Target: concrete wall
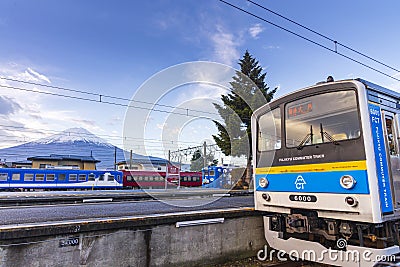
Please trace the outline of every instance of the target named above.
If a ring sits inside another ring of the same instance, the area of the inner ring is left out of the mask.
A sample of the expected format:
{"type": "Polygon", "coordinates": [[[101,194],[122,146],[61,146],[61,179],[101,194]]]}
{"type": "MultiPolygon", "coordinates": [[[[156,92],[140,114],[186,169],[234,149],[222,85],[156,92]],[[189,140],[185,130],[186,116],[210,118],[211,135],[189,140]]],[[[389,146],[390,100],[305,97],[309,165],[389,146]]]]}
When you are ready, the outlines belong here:
{"type": "Polygon", "coordinates": [[[176,228],[174,224],[169,224],[136,228],[79,233],[75,234],[49,237],[38,237],[33,240],[12,240],[2,241],[0,247],[0,266],[97,266],[192,266],[209,266],[216,263],[227,262],[228,260],[239,259],[255,255],[265,245],[262,216],[227,218],[223,223],[183,227],[176,228]],[[70,238],[72,244],[79,239],[79,244],[75,246],[62,246],[70,238]]]}

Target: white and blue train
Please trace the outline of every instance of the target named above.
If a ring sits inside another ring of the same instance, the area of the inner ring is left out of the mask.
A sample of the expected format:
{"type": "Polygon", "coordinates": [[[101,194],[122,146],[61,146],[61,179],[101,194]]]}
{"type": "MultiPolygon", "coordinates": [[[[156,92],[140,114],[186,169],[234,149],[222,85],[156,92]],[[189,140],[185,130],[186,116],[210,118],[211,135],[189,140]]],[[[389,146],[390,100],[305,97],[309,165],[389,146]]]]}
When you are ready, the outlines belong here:
{"type": "Polygon", "coordinates": [[[232,181],[231,172],[233,168],[232,166],[209,166],[202,169],[202,187],[207,188],[230,189],[232,185],[232,181]]]}
{"type": "Polygon", "coordinates": [[[395,261],[393,255],[400,252],[400,94],[364,80],[356,79],[322,83],[288,94],[256,110],[252,117],[253,162],[255,179],[255,209],[265,212],[264,222],[266,240],[272,248],[294,254],[301,258],[341,266],[372,266],[379,260],[395,261]]]}
{"type": "Polygon", "coordinates": [[[80,189],[121,189],[123,185],[122,172],[118,171],[85,170],[73,169],[44,169],[0,168],[0,190],[24,190],[29,189],[57,190],[80,189]]]}

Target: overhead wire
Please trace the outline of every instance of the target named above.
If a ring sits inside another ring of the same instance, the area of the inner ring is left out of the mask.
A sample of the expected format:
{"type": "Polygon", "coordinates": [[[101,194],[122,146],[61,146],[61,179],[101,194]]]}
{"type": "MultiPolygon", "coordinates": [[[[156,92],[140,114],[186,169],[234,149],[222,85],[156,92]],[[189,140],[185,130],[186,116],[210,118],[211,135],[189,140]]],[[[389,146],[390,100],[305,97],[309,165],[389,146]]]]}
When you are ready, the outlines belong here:
{"type": "Polygon", "coordinates": [[[267,11],[288,21],[315,34],[332,42],[336,45],[338,45],[364,57],[377,63],[393,70],[397,72],[400,72],[400,70],[393,67],[376,59],[369,56],[361,52],[335,40],[310,28],[287,17],[282,15],[281,14],[266,7],[251,0],[246,0],[246,1],[267,11]]]}
{"type": "MultiPolygon", "coordinates": [[[[163,110],[152,108],[141,107],[135,106],[129,104],[125,104],[107,101],[100,99],[99,100],[88,98],[68,95],[37,90],[31,89],[12,86],[2,85],[0,85],[0,87],[17,90],[30,92],[48,95],[67,98],[86,101],[101,103],[125,107],[138,109],[142,110],[146,110],[170,114],[180,115],[188,117],[198,118],[202,118],[205,116],[198,116],[190,114],[189,111],[220,116],[218,115],[220,114],[211,112],[195,110],[187,108],[182,108],[178,107],[168,106],[176,109],[182,109],[186,111],[185,113],[163,110]]],[[[158,105],[156,104],[151,104],[154,105],[158,105]]]]}
{"type": "MultiPolygon", "coordinates": [[[[144,101],[135,100],[109,95],[83,91],[70,88],[26,81],[0,76],[0,79],[15,82],[55,89],[78,93],[90,95],[99,97],[99,99],[94,99],[49,92],[41,91],[25,88],[4,85],[0,85],[0,87],[11,89],[43,94],[79,100],[102,103],[119,106],[128,107],[144,110],[148,110],[158,112],[193,117],[198,118],[201,116],[196,116],[189,114],[189,111],[202,113],[205,114],[220,115],[217,113],[198,110],[148,102],[144,101]],[[139,107],[126,104],[117,103],[103,100],[103,97],[119,100],[128,101],[156,106],[185,110],[186,112],[182,113],[151,108],[139,107]]],[[[397,81],[400,81],[399,79],[357,60],[352,58],[324,45],[310,39],[259,16],[224,0],[219,0],[219,1],[236,9],[274,26],[289,33],[339,55],[345,58],[397,81]]],[[[399,72],[399,70],[373,58],[358,51],[312,29],[301,24],[251,0],[246,0],[246,1],[263,9],[292,23],[322,37],[348,49],[393,70],[399,72]]]]}
{"type": "MultiPolygon", "coordinates": [[[[125,143],[109,144],[108,142],[110,153],[103,151],[93,150],[97,157],[106,157],[114,154],[113,150],[115,147],[124,147],[125,151],[124,154],[129,153],[126,151],[133,150],[138,152],[144,148],[147,152],[151,151],[160,152],[160,146],[163,146],[164,151],[177,149],[182,150],[192,146],[198,145],[198,143],[192,141],[156,139],[152,138],[141,138],[129,137],[121,138],[120,136],[110,135],[98,135],[96,136],[118,139],[124,139],[125,143]]],[[[12,139],[6,138],[2,140],[16,143],[19,147],[19,152],[14,152],[12,153],[4,151],[2,156],[0,158],[6,157],[19,158],[19,157],[26,158],[26,154],[33,152],[37,154],[49,152],[46,148],[38,148],[36,147],[32,148],[27,142],[36,140],[28,137],[20,137],[4,134],[0,134],[1,137],[9,137],[12,139]]],[[[19,126],[7,125],[1,125],[5,130],[9,129],[13,130],[22,129],[33,132],[38,132],[42,134],[48,133],[57,134],[63,133],[64,136],[79,137],[91,137],[92,133],[82,133],[78,131],[59,131],[40,129],[31,129],[19,126]]],[[[81,146],[77,144],[69,144],[69,148],[73,151],[81,146]]],[[[7,149],[6,147],[1,149],[7,149]]],[[[72,151],[71,154],[75,154],[72,151]]]]}
{"type": "MultiPolygon", "coordinates": [[[[112,139],[122,139],[125,141],[130,141],[128,140],[137,141],[156,142],[171,143],[178,142],[175,140],[162,139],[146,138],[124,136],[122,137],[118,135],[113,135],[97,134],[94,136],[101,137],[106,137],[112,139]]],[[[21,129],[25,131],[26,132],[34,132],[42,134],[59,134],[65,132],[65,134],[67,130],[61,131],[50,130],[44,129],[36,129],[28,128],[21,126],[17,126],[0,124],[0,126],[3,129],[11,128],[12,129],[21,129]]],[[[81,132],[69,131],[68,129],[68,134],[71,136],[89,136],[93,135],[91,133],[85,134],[79,133],[81,132]]],[[[179,141],[179,142],[184,143],[188,143],[190,144],[195,142],[182,141],[179,141]]],[[[5,135],[0,135],[1,136],[7,136],[5,135]]],[[[9,136],[12,137],[16,137],[14,136],[9,136]]],[[[18,137],[21,138],[25,138],[23,137],[18,137]]]]}
{"type": "MultiPolygon", "coordinates": [[[[124,98],[110,95],[94,93],[75,89],[38,83],[15,79],[6,77],[0,76],[0,79],[4,80],[32,85],[61,90],[71,92],[83,94],[90,95],[98,97],[98,99],[94,99],[71,96],[53,93],[24,88],[16,88],[11,86],[1,85],[0,86],[6,88],[19,90],[32,92],[58,96],[63,96],[76,99],[83,100],[112,104],[115,102],[108,102],[103,100],[104,98],[108,98],[112,99],[125,101],[143,104],[156,106],[177,109],[186,111],[190,111],[197,112],[205,114],[218,115],[217,113],[179,107],[164,104],[154,103],[132,99],[124,98]]],[[[123,105],[130,107],[136,107],[129,105],[123,105]]],[[[158,109],[153,111],[159,111],[158,109]]]]}
{"type": "Polygon", "coordinates": [[[365,67],[376,72],[395,80],[400,82],[400,79],[397,78],[380,70],[360,61],[353,58],[337,51],[337,49],[333,49],[326,46],[322,44],[295,32],[266,19],[255,14],[242,8],[224,0],[218,0],[221,2],[238,10],[251,16],[267,23],[282,30],[287,32],[300,38],[316,45],[327,50],[337,54],[347,59],[365,67]]]}

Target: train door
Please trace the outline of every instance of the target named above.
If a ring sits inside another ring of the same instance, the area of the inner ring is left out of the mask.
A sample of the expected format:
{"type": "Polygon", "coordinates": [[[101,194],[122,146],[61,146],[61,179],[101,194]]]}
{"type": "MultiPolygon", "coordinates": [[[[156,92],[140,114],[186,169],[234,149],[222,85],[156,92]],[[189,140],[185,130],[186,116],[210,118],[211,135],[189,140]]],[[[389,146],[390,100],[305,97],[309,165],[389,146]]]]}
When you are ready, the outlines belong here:
{"type": "Polygon", "coordinates": [[[390,165],[389,168],[391,173],[392,181],[393,203],[394,209],[400,209],[400,166],[399,143],[399,114],[395,114],[391,112],[384,111],[383,113],[384,121],[383,121],[385,128],[384,127],[385,135],[386,145],[388,152],[389,160],[388,164],[390,165]]]}

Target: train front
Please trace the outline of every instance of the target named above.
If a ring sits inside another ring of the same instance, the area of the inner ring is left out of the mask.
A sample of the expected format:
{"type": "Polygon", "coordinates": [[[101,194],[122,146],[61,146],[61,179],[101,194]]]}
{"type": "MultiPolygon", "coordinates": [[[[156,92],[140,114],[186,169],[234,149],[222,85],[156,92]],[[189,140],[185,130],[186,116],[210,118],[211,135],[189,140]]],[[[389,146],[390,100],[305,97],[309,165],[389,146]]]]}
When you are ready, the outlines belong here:
{"type": "Polygon", "coordinates": [[[300,258],[342,266],[373,266],[372,258],[381,255],[390,255],[399,251],[394,236],[386,232],[394,225],[384,222],[376,181],[376,170],[366,88],[362,83],[355,81],[344,81],[321,84],[304,89],[278,99],[254,112],[252,120],[255,183],[255,210],[265,211],[268,216],[264,217],[266,240],[272,248],[295,254],[300,258]],[[362,258],[362,253],[370,253],[371,262],[362,258]],[[331,257],[323,254],[328,251],[337,253],[337,257],[331,257]]]}

